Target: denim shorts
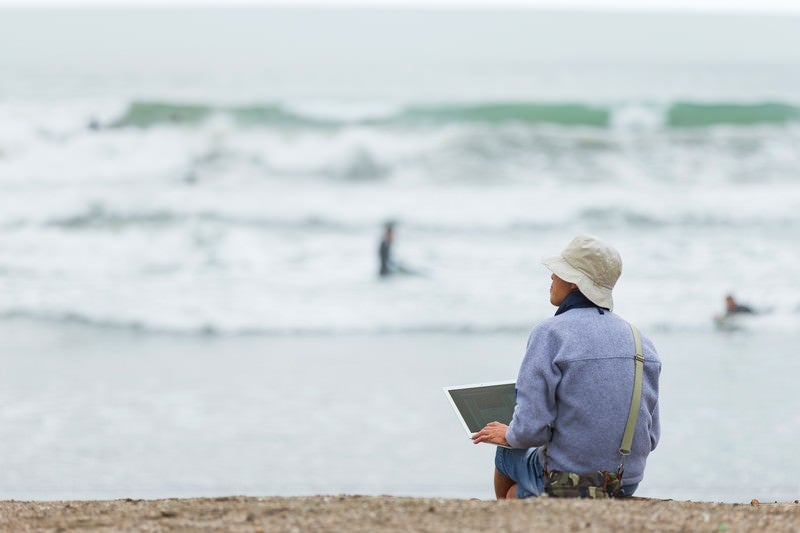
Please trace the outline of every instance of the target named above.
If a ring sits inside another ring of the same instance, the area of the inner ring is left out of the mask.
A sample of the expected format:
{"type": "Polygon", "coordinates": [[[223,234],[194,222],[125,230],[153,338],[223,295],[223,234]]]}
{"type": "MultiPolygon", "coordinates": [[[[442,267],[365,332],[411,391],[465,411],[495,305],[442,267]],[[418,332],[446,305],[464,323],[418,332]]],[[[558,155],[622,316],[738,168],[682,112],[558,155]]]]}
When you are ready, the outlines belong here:
{"type": "Polygon", "coordinates": [[[541,495],[544,491],[544,475],[542,465],[538,457],[540,448],[513,449],[498,447],[496,452],[495,463],[498,472],[516,482],[517,486],[517,498],[521,499],[541,495]]]}
{"type": "MultiPolygon", "coordinates": [[[[516,482],[517,486],[517,498],[521,499],[541,495],[544,491],[544,470],[539,458],[539,448],[513,449],[498,447],[496,452],[495,463],[498,472],[516,482]]],[[[638,483],[621,486],[620,497],[632,496],[638,487],[638,483]]]]}

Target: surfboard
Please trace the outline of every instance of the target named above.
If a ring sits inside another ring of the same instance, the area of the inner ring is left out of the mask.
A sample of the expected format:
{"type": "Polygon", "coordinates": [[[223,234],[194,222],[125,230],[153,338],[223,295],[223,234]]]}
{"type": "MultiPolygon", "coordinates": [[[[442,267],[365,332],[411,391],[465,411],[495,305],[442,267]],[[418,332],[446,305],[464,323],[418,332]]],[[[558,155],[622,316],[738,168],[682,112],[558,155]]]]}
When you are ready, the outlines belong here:
{"type": "Polygon", "coordinates": [[[736,315],[729,315],[724,314],[720,315],[714,315],[713,320],[717,329],[724,331],[734,331],[743,329],[743,325],[736,315]]]}

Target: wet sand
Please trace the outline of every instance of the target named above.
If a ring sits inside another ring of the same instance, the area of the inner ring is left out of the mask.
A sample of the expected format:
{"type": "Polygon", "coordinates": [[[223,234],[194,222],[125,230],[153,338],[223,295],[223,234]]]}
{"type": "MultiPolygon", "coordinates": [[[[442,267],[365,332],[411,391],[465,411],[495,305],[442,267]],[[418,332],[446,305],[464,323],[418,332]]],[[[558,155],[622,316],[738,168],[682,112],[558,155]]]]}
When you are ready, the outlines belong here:
{"type": "Polygon", "coordinates": [[[585,529],[594,531],[641,530],[676,531],[798,531],[800,527],[800,505],[796,502],[735,504],[644,499],[593,501],[542,497],[519,501],[502,501],[413,498],[382,496],[314,496],[310,497],[237,497],[143,500],[31,502],[0,501],[0,529],[19,531],[59,531],[75,529],[99,531],[126,530],[166,531],[175,530],[286,531],[531,531],[544,527],[548,531],[572,531],[585,529]]]}

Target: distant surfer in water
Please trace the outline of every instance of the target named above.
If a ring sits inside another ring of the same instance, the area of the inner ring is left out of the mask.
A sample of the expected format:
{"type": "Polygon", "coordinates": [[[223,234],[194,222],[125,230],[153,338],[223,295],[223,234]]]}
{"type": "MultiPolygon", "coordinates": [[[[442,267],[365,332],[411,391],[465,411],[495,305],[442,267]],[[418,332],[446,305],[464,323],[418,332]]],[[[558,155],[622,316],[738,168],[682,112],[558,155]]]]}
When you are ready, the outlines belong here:
{"type": "Polygon", "coordinates": [[[755,311],[750,307],[746,305],[740,304],[736,301],[732,294],[728,294],[725,299],[726,305],[726,316],[730,316],[738,314],[755,314],[755,311]]]}
{"type": "Polygon", "coordinates": [[[392,259],[392,246],[394,239],[394,222],[387,222],[384,226],[384,234],[379,247],[379,260],[380,264],[379,273],[380,277],[385,277],[398,270],[392,259]]]}
{"type": "Polygon", "coordinates": [[[384,226],[384,233],[379,246],[379,276],[385,278],[393,274],[401,274],[421,276],[425,273],[409,268],[395,261],[392,254],[392,247],[394,242],[395,226],[394,222],[386,222],[384,226]]]}
{"type": "Polygon", "coordinates": [[[738,303],[732,294],[725,295],[725,310],[724,314],[720,314],[714,315],[713,319],[717,327],[722,330],[726,330],[730,331],[743,329],[744,324],[742,319],[737,317],[751,316],[758,313],[752,307],[738,303]]]}

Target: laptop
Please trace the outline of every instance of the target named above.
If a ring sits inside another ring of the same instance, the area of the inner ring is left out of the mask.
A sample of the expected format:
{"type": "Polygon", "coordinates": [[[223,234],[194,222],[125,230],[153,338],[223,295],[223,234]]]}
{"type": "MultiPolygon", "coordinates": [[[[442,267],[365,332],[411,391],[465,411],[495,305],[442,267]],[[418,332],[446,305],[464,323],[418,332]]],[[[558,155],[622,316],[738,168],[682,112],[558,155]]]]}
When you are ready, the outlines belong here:
{"type": "Polygon", "coordinates": [[[443,389],[457,415],[469,438],[489,423],[495,421],[507,424],[511,423],[516,402],[516,393],[515,380],[445,387],[443,389]]]}

